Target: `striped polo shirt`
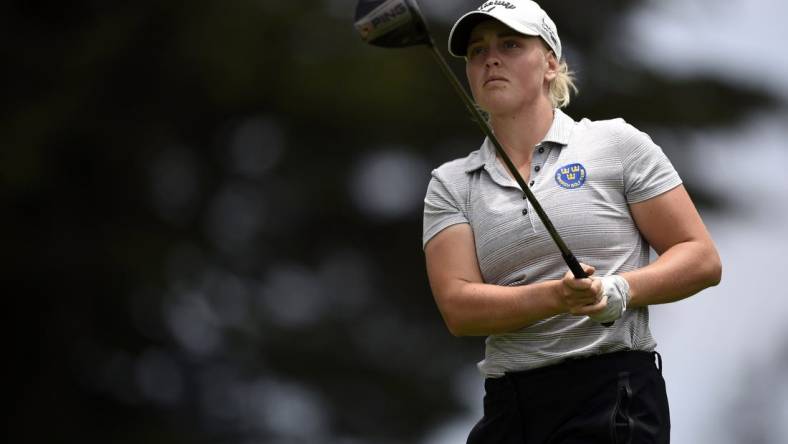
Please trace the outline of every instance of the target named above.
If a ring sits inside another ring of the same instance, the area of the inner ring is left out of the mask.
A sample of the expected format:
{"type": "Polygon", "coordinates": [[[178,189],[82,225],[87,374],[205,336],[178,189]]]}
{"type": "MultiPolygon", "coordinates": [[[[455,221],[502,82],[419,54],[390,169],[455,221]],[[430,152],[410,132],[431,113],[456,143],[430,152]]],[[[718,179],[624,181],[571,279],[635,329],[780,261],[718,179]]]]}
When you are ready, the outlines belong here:
{"type": "MultiPolygon", "coordinates": [[[[681,179],[668,159],[650,137],[621,119],[577,122],[556,108],[552,125],[543,140],[534,147],[529,185],[559,233],[578,260],[596,267],[596,277],[620,273],[644,267],[649,262],[649,246],[638,230],[627,206],[657,196],[681,184],[681,179]]],[[[469,224],[473,231],[478,262],[485,283],[514,286],[561,278],[568,269],[560,253],[518,185],[497,157],[493,144],[486,139],[481,147],[467,156],[444,164],[433,171],[425,199],[423,245],[443,229],[455,224],[469,224]]],[[[561,314],[509,333],[489,336],[486,341],[485,358],[477,365],[485,377],[499,377],[505,372],[535,368],[556,363],[564,359],[628,349],[651,351],[656,345],[648,326],[648,308],[629,309],[611,328],[606,328],[584,316],[561,314]]]]}

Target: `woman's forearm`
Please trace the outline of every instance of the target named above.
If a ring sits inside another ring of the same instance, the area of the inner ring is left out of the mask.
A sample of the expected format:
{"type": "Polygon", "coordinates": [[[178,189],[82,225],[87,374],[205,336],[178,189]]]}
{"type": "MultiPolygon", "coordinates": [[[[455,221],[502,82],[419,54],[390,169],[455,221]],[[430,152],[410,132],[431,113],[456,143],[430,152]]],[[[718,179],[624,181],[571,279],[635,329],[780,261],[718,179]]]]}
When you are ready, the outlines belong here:
{"type": "Polygon", "coordinates": [[[629,282],[631,298],[627,307],[636,307],[674,302],[690,296],[708,287],[716,285],[721,281],[721,262],[718,254],[711,241],[688,241],[676,244],[663,253],[657,260],[643,268],[620,274],[629,282]]]}
{"type": "Polygon", "coordinates": [[[483,336],[514,331],[538,321],[561,313],[567,310],[562,306],[559,294],[560,281],[552,280],[521,286],[511,287],[471,282],[459,282],[443,295],[436,295],[440,300],[438,305],[449,330],[454,336],[483,336]]]}

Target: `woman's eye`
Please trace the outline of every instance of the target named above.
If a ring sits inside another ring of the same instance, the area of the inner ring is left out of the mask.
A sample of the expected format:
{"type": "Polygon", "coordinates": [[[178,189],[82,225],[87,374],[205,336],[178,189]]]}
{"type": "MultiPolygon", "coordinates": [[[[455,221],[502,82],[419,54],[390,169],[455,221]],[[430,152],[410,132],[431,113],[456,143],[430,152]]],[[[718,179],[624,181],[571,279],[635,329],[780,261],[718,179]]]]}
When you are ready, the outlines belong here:
{"type": "Polygon", "coordinates": [[[509,49],[518,48],[519,46],[518,42],[514,41],[505,41],[503,45],[505,49],[506,48],[509,49]]]}
{"type": "Polygon", "coordinates": [[[483,48],[481,46],[477,46],[469,49],[468,53],[469,57],[472,57],[480,54],[483,52],[483,48]]]}

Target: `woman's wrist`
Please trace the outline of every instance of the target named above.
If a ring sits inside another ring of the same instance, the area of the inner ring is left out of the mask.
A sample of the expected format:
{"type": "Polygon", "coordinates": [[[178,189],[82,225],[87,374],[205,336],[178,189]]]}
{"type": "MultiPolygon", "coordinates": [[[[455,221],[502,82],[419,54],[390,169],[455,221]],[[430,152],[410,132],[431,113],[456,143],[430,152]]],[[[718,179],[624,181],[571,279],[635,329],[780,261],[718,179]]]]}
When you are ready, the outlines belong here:
{"type": "Polygon", "coordinates": [[[600,313],[589,316],[593,320],[601,323],[612,322],[622,317],[630,301],[630,288],[626,279],[618,275],[611,275],[601,278],[603,297],[607,298],[605,309],[600,313]]]}

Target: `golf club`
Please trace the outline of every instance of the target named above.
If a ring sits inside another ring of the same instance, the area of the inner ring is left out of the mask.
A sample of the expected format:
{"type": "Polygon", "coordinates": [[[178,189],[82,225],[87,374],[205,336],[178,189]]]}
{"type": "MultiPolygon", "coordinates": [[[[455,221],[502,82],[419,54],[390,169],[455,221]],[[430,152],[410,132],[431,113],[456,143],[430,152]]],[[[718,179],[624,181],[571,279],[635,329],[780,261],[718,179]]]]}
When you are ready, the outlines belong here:
{"type": "MultiPolygon", "coordinates": [[[[588,277],[573,254],[560,236],[549,218],[523,178],[506,153],[493,133],[488,123],[482,116],[471,98],[436,47],[424,19],[415,0],[360,0],[357,5],[354,25],[364,41],[371,45],[390,48],[400,48],[425,44],[431,51],[443,72],[463,101],[467,109],[484,133],[493,144],[498,154],[522,190],[561,253],[565,262],[577,279],[588,277]]],[[[613,323],[603,323],[607,327],[613,323]]]]}

